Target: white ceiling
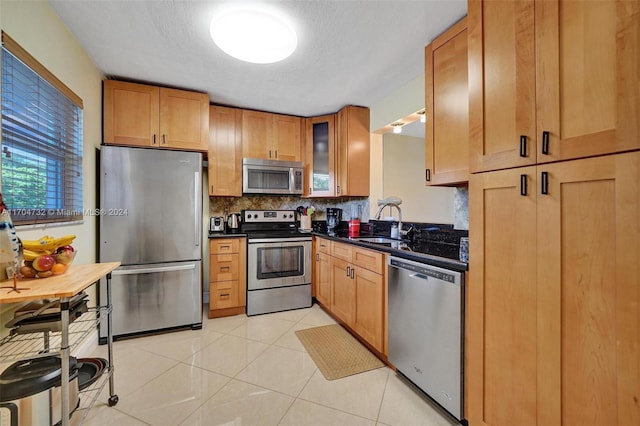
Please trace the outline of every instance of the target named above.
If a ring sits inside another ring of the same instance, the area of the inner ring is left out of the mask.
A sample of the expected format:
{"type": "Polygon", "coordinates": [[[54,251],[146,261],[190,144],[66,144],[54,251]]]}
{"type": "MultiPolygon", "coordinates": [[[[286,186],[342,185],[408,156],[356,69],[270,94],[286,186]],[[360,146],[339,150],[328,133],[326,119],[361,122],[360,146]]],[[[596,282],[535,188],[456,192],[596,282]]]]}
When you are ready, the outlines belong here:
{"type": "Polygon", "coordinates": [[[298,47],[292,56],[277,64],[248,64],[227,56],[214,45],[209,36],[209,21],[228,1],[196,1],[50,0],[51,5],[103,73],[111,77],[207,92],[213,103],[302,116],[312,116],[332,113],[349,104],[371,107],[386,96],[424,72],[424,48],[432,39],[466,14],[467,0],[360,0],[270,1],[270,5],[281,10],[291,18],[298,33],[298,47]]]}

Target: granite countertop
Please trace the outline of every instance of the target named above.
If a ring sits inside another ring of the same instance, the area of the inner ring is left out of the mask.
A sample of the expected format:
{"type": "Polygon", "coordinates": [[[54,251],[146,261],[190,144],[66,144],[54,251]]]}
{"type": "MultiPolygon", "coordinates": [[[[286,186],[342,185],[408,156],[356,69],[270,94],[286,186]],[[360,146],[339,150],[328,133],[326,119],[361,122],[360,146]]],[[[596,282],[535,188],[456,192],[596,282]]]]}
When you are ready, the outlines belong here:
{"type": "Polygon", "coordinates": [[[223,232],[209,232],[208,237],[209,239],[224,238],[232,238],[247,237],[247,234],[243,232],[239,231],[232,231],[226,230],[223,232]]]}
{"type": "MultiPolygon", "coordinates": [[[[362,241],[355,237],[349,237],[347,232],[343,230],[339,230],[331,235],[325,232],[313,232],[313,235],[341,242],[359,246],[388,253],[394,256],[453,270],[460,272],[464,272],[468,270],[468,263],[459,260],[459,244],[451,244],[436,238],[431,239],[399,240],[388,243],[378,243],[362,241]]],[[[360,237],[371,237],[377,235],[367,235],[361,234],[360,237]]],[[[379,235],[388,239],[389,235],[379,235]]]]}

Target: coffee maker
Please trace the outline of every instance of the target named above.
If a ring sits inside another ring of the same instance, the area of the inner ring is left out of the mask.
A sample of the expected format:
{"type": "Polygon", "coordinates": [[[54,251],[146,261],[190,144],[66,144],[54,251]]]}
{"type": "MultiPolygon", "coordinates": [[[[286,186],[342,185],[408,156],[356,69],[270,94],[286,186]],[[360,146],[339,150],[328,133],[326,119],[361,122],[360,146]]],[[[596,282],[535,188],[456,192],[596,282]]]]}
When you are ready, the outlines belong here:
{"type": "Polygon", "coordinates": [[[334,233],[336,227],[340,224],[342,213],[342,209],[338,208],[327,208],[326,213],[327,229],[328,233],[334,233]]]}

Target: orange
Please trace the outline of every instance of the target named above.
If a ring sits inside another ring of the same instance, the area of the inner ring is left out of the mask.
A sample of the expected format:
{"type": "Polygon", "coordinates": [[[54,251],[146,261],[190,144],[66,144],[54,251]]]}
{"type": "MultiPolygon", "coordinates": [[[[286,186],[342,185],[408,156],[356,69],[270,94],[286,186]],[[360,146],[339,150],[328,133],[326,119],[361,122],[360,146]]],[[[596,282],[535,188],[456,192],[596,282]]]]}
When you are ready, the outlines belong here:
{"type": "Polygon", "coordinates": [[[51,269],[54,275],[58,275],[64,273],[67,269],[68,266],[62,263],[56,263],[51,269]]]}

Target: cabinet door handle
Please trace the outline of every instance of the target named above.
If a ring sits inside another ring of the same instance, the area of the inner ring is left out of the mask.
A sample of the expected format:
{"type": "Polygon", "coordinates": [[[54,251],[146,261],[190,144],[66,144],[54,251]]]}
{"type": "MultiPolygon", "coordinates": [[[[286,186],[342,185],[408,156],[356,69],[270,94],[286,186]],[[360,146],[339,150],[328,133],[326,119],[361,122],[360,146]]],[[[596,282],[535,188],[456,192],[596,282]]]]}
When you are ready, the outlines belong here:
{"type": "Polygon", "coordinates": [[[271,158],[272,157],[271,150],[269,150],[269,158],[271,158]]]}
{"type": "Polygon", "coordinates": [[[527,155],[527,139],[526,135],[521,135],[520,138],[520,151],[519,153],[520,157],[526,157],[527,155]]]}
{"type": "Polygon", "coordinates": [[[319,259],[319,255],[320,254],[316,253],[316,260],[318,263],[319,259]]]}
{"type": "Polygon", "coordinates": [[[350,277],[350,268],[351,270],[350,266],[347,266],[346,271],[346,276],[349,277],[350,277]]]}
{"type": "Polygon", "coordinates": [[[337,194],[340,194],[340,187],[338,184],[337,189],[337,194]]]}
{"type": "Polygon", "coordinates": [[[215,186],[211,185],[211,193],[215,192],[214,191],[214,187],[215,186]]]}
{"type": "Polygon", "coordinates": [[[162,137],[162,144],[165,145],[166,145],[166,134],[163,134],[162,137]]]}
{"type": "Polygon", "coordinates": [[[549,179],[548,172],[541,172],[541,194],[546,195],[548,195],[548,189],[549,179]]]}
{"type": "Polygon", "coordinates": [[[351,268],[350,273],[350,278],[353,279],[354,279],[354,270],[355,269],[351,268]]]}
{"type": "Polygon", "coordinates": [[[313,193],[312,192],[312,187],[309,187],[309,194],[313,193]]]}
{"type": "Polygon", "coordinates": [[[547,155],[549,155],[549,142],[550,132],[548,131],[543,131],[542,134],[542,154],[547,155]]]}
{"type": "Polygon", "coordinates": [[[226,250],[230,249],[230,246],[228,245],[223,245],[219,246],[219,249],[222,250],[226,250]]]}
{"type": "Polygon", "coordinates": [[[229,271],[230,269],[230,267],[228,266],[224,266],[220,267],[220,270],[223,271],[229,271]]]}
{"type": "Polygon", "coordinates": [[[275,150],[275,158],[278,158],[278,152],[279,151],[275,150]]]}
{"type": "Polygon", "coordinates": [[[155,146],[157,142],[156,141],[156,134],[153,134],[152,142],[153,143],[151,144],[155,146]]]}
{"type": "Polygon", "coordinates": [[[431,180],[431,174],[430,169],[427,168],[425,172],[425,178],[427,182],[430,182],[431,180]]]}
{"type": "Polygon", "coordinates": [[[520,193],[522,196],[526,196],[527,194],[527,176],[526,174],[522,174],[520,177],[520,193]]]}
{"type": "Polygon", "coordinates": [[[229,297],[230,295],[230,293],[222,293],[221,292],[220,297],[229,297]]]}

